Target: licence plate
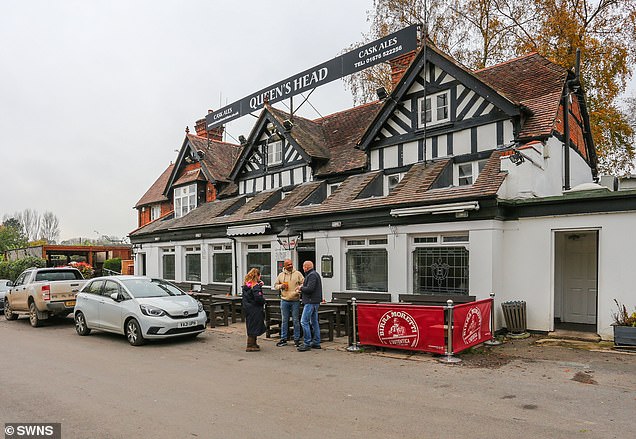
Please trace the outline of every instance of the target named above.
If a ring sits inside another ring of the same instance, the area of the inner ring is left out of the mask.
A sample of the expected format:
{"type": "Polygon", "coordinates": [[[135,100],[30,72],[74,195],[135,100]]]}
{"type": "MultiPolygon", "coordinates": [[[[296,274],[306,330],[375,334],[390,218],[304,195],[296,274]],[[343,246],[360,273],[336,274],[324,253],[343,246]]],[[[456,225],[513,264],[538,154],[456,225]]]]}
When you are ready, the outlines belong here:
{"type": "Polygon", "coordinates": [[[194,320],[190,321],[179,322],[177,327],[184,328],[182,327],[187,327],[196,326],[197,322],[194,320]]]}
{"type": "Polygon", "coordinates": [[[64,303],[66,307],[74,307],[76,303],[76,301],[74,300],[70,301],[65,301],[64,303]]]}

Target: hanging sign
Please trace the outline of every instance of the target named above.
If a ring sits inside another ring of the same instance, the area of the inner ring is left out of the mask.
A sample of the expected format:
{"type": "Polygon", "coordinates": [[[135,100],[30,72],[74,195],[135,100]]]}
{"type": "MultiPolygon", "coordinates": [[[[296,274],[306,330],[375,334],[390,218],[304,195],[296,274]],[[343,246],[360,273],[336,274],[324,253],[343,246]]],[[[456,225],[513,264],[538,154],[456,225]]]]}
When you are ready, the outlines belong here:
{"type": "Polygon", "coordinates": [[[372,66],[417,49],[417,25],[412,25],[389,35],[304,71],[254,93],[205,116],[208,130],[255,111],[263,108],[265,102],[272,104],[372,66]]]}

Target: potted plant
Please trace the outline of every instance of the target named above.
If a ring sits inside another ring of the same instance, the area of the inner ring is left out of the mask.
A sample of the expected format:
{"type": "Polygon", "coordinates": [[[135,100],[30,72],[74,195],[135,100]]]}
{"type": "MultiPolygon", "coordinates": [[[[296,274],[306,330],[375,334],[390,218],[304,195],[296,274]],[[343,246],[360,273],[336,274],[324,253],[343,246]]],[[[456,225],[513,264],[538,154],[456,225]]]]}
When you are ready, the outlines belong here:
{"type": "Polygon", "coordinates": [[[630,314],[627,310],[626,306],[620,303],[615,298],[614,300],[619,310],[613,314],[614,322],[612,325],[614,329],[614,343],[618,346],[636,346],[636,310],[630,314]]]}

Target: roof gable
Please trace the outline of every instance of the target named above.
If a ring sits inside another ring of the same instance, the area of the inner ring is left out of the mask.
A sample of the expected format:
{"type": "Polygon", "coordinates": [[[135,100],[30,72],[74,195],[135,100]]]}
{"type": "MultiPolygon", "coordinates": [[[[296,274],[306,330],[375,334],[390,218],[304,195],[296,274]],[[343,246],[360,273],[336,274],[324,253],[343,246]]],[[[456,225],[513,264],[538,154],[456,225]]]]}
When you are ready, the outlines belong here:
{"type": "MultiPolygon", "coordinates": [[[[382,129],[390,125],[389,121],[399,107],[403,113],[410,114],[416,113],[416,108],[403,108],[402,102],[410,92],[419,88],[423,90],[424,76],[428,77],[427,90],[435,91],[443,87],[443,84],[454,80],[503,112],[511,117],[520,115],[520,107],[503,94],[478,78],[465,68],[436,48],[431,43],[422,47],[389,98],[385,100],[384,105],[359,142],[361,149],[367,150],[380,133],[382,129]],[[424,68],[432,66],[437,67],[444,73],[435,77],[426,74],[424,68]]],[[[413,114],[408,122],[400,121],[399,117],[393,118],[394,123],[403,125],[406,130],[408,124],[415,120],[413,114]]],[[[397,134],[392,128],[388,128],[389,132],[397,134]]]]}

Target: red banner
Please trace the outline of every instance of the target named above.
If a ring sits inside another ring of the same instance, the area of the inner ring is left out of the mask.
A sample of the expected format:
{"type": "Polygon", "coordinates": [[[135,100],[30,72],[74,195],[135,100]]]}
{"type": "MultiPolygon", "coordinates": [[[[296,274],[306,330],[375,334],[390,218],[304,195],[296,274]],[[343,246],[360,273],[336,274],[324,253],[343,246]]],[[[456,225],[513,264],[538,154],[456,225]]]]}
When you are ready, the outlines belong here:
{"type": "Polygon", "coordinates": [[[490,328],[490,324],[492,303],[492,299],[486,299],[484,300],[456,305],[453,309],[453,353],[457,353],[486,341],[492,339],[492,334],[490,328]]]}
{"type": "Polygon", "coordinates": [[[415,350],[445,354],[444,307],[394,304],[357,304],[357,313],[359,340],[361,345],[371,345],[398,349],[415,350]]]}

